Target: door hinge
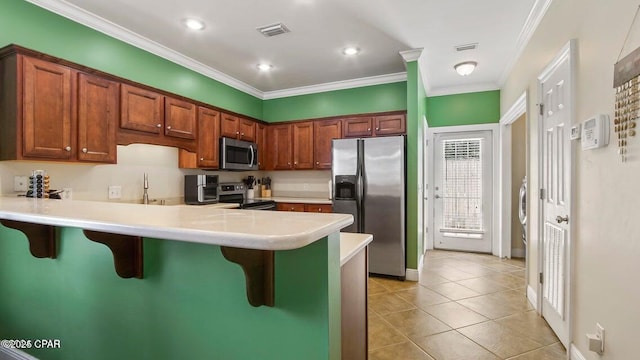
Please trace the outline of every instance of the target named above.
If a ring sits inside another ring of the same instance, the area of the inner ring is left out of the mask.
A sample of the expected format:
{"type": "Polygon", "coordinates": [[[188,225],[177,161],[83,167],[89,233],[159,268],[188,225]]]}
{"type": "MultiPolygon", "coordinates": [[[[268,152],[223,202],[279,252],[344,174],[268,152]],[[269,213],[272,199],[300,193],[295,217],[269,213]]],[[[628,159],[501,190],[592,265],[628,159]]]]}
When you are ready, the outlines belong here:
{"type": "Polygon", "coordinates": [[[545,198],[545,189],[539,189],[539,198],[540,200],[544,200],[545,198]]]}
{"type": "Polygon", "coordinates": [[[539,115],[543,115],[544,113],[544,104],[542,103],[540,104],[538,104],[539,110],[539,115]]]}
{"type": "Polygon", "coordinates": [[[425,146],[428,146],[429,144],[429,139],[425,139],[425,146]]]}
{"type": "Polygon", "coordinates": [[[541,271],[539,274],[539,283],[542,284],[543,284],[543,274],[541,271]]]}

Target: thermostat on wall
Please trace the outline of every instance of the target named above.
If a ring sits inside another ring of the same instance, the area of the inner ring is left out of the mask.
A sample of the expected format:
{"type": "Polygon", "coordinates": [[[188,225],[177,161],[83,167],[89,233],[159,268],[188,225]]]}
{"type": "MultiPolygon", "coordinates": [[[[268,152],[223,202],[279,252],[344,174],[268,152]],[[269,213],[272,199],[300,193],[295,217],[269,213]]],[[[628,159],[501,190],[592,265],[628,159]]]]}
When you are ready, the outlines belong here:
{"type": "Polygon", "coordinates": [[[600,148],[608,145],[609,139],[609,116],[606,114],[599,114],[584,121],[582,128],[582,149],[584,150],[600,148]]]}

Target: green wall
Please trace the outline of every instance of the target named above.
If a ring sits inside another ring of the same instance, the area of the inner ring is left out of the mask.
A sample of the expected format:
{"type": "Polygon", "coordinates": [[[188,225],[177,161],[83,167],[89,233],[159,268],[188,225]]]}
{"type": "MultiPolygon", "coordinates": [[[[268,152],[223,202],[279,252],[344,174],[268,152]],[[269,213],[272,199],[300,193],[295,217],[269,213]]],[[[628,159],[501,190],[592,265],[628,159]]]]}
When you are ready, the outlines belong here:
{"type": "Polygon", "coordinates": [[[265,100],[263,106],[263,119],[268,122],[273,122],[315,118],[343,115],[400,110],[406,110],[407,103],[406,96],[406,82],[401,82],[393,83],[326,92],[275,99],[265,100]]]}
{"type": "Polygon", "coordinates": [[[262,100],[242,92],[164,59],[50,12],[22,0],[0,0],[0,47],[13,43],[90,67],[128,79],[256,118],[262,118],[262,100]]]}
{"type": "Polygon", "coordinates": [[[184,359],[274,359],[340,359],[340,282],[339,241],[337,233],[301,249],[276,252],[275,307],[253,307],[248,304],[245,293],[245,279],[241,267],[224,259],[218,246],[151,239],[144,239],[145,279],[122,279],[116,275],[110,250],[104,245],[87,240],[80,229],[61,228],[58,259],[37,259],[30,255],[26,238],[21,232],[0,226],[0,335],[0,339],[60,339],[62,349],[32,349],[27,352],[41,359],[91,360],[135,359],[163,360],[184,359]]]}
{"type": "Polygon", "coordinates": [[[433,127],[495,123],[499,122],[500,116],[500,90],[479,92],[451,95],[431,97],[427,97],[427,116],[429,127],[433,127]]]}
{"type": "Polygon", "coordinates": [[[425,113],[424,90],[417,61],[406,63],[407,71],[407,160],[407,197],[406,201],[407,207],[407,227],[406,231],[407,237],[406,252],[407,268],[414,269],[418,269],[418,262],[422,240],[422,233],[420,217],[422,216],[422,202],[418,192],[419,187],[422,182],[422,152],[423,146],[421,142],[422,127],[423,118],[425,113]]]}

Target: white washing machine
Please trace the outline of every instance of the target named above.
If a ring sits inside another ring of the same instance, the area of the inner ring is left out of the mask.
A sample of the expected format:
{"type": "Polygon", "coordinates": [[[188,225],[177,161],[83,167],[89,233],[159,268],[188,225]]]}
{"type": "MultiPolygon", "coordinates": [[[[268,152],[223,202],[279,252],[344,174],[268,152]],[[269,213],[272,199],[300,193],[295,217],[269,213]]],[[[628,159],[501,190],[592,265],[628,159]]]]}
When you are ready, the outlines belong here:
{"type": "Polygon", "coordinates": [[[519,195],[519,219],[522,226],[522,240],[524,244],[526,250],[527,242],[527,231],[526,227],[527,219],[526,208],[527,186],[527,179],[525,175],[520,188],[519,195]]]}

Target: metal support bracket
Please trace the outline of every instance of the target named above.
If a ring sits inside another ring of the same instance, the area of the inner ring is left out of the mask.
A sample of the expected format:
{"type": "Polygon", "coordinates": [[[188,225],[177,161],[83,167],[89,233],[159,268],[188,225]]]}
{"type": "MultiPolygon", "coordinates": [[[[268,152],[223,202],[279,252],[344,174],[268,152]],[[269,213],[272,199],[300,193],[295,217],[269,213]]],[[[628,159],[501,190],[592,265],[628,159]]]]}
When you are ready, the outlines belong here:
{"type": "Polygon", "coordinates": [[[112,251],[116,273],[123,278],[134,278],[143,279],[143,242],[141,237],[108,233],[87,230],[83,230],[84,235],[91,240],[106,245],[112,251]]]}
{"type": "Polygon", "coordinates": [[[222,255],[228,260],[241,266],[244,272],[246,280],[246,292],[249,303],[254,307],[258,307],[263,305],[273,307],[274,305],[274,251],[236,248],[221,246],[222,255]]]}
{"type": "Polygon", "coordinates": [[[57,255],[55,227],[50,225],[35,224],[3,219],[0,223],[6,227],[18,230],[25,234],[29,242],[29,250],[32,255],[37,258],[48,258],[55,259],[57,255]]]}

